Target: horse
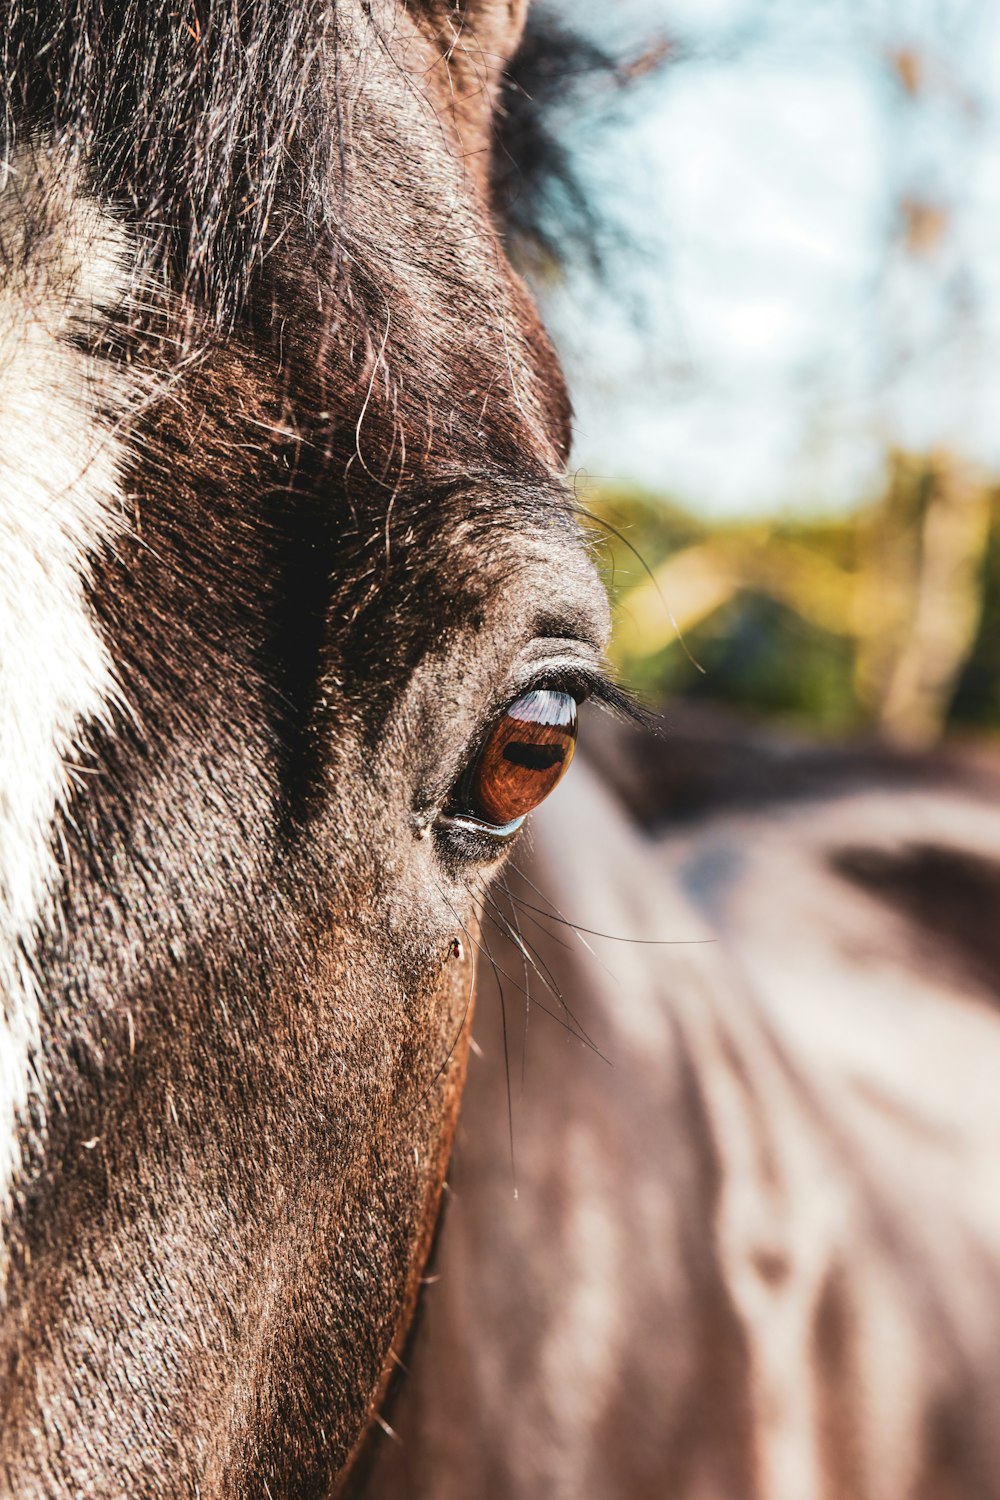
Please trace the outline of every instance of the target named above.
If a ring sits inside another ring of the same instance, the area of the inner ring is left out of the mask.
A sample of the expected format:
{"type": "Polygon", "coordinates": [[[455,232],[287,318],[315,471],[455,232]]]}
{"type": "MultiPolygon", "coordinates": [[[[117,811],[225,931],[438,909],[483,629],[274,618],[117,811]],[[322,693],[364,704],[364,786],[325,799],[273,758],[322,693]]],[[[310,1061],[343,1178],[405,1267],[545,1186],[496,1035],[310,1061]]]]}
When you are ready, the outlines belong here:
{"type": "Polygon", "coordinates": [[[504,70],[526,24],[522,0],[189,0],[4,0],[0,32],[0,1200],[3,1222],[0,1489],[18,1500],[79,1496],[324,1496],[344,1482],[398,1360],[431,1243],[466,1063],[482,892],[572,758],[580,703],[620,700],[602,665],[608,606],[564,478],[570,431],[566,389],[534,304],[506,256],[496,190],[504,70]]]}
{"type": "Polygon", "coordinates": [[[601,665],[608,609],[565,482],[570,410],[556,359],[502,240],[524,205],[504,203],[507,68],[526,26],[519,0],[198,0],[171,10],[159,0],[5,0],[0,36],[0,1492],[18,1498],[323,1496],[744,1500],[1000,1494],[995,1313],[1000,1257],[990,1159],[996,1135],[995,783],[964,767],[921,781],[902,763],[795,755],[736,735],[674,737],[640,753],[587,727],[595,758],[541,809],[573,757],[581,701],[626,707],[601,665]],[[522,1096],[510,1005],[526,965],[536,969],[522,1096]],[[480,1039],[453,1167],[448,1166],[479,988],[480,1039]],[[451,1195],[434,1271],[427,1271],[447,1171],[451,1195]]]}

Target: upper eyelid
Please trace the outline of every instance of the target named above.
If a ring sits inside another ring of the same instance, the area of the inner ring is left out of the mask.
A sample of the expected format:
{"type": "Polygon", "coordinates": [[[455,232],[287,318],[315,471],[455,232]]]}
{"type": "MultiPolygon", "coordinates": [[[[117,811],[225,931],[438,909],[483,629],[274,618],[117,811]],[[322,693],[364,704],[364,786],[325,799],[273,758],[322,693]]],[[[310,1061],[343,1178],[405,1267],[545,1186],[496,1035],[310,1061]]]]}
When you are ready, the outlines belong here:
{"type": "Polygon", "coordinates": [[[593,642],[574,633],[556,634],[547,632],[536,634],[522,649],[511,665],[510,678],[511,683],[529,682],[562,672],[569,677],[577,677],[584,681],[598,682],[609,678],[600,647],[593,642]]]}
{"type": "Polygon", "coordinates": [[[605,694],[614,694],[615,690],[609,674],[596,663],[574,657],[561,659],[556,658],[533,664],[512,678],[506,694],[493,703],[485,716],[484,722],[490,723],[520,697],[533,691],[547,688],[569,692],[579,703],[592,696],[602,702],[605,694]]]}

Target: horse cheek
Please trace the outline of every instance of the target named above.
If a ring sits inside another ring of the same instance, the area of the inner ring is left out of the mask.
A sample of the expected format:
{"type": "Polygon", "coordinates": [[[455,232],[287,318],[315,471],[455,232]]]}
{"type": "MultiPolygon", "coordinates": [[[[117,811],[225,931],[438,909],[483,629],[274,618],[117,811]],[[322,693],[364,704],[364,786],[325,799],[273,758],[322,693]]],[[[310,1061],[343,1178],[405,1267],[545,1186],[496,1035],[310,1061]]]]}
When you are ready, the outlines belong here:
{"type": "Polygon", "coordinates": [[[380,1412],[393,1373],[405,1362],[405,1348],[438,1227],[442,1199],[467,1072],[474,1011],[475,954],[479,941],[479,922],[472,916],[459,937],[451,941],[437,982],[432,986],[425,1014],[426,1035],[436,1038],[437,1044],[430,1052],[430,1083],[423,1072],[424,1082],[417,1100],[407,1141],[422,1143],[399,1145],[411,1155],[406,1165],[414,1174],[412,1234],[408,1270],[395,1329],[364,1423],[333,1493],[342,1495],[380,1412]]]}
{"type": "Polygon", "coordinates": [[[420,1100],[420,1133],[428,1145],[422,1185],[422,1206],[414,1258],[394,1349],[400,1339],[405,1339],[433,1242],[466,1077],[474,1008],[474,944],[478,942],[478,924],[471,923],[457,950],[450,944],[437,989],[431,1032],[439,1037],[439,1055],[434,1065],[433,1083],[420,1100]]]}

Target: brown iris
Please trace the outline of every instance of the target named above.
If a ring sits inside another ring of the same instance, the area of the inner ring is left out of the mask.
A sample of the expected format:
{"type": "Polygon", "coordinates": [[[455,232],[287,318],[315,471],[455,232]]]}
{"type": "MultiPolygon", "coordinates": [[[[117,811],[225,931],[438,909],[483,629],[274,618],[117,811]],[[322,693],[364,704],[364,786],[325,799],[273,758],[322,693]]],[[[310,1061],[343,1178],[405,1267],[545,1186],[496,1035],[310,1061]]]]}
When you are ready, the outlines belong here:
{"type": "Polygon", "coordinates": [[[497,721],[473,770],[470,787],[471,811],[484,820],[501,826],[519,819],[539,805],[562,778],[573,756],[577,734],[577,704],[573,696],[560,690],[538,689],[520,696],[497,721]]]}

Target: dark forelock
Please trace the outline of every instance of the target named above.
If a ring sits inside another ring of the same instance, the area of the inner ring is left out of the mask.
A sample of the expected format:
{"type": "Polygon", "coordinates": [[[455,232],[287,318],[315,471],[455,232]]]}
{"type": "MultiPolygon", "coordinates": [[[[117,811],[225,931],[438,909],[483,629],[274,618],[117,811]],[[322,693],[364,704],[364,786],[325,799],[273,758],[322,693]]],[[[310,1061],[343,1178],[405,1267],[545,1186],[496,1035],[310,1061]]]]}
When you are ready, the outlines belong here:
{"type": "MultiPolygon", "coordinates": [[[[172,285],[218,325],[231,321],[241,307],[279,219],[292,222],[302,239],[336,251],[348,150],[341,109],[341,70],[345,62],[336,0],[178,0],[3,0],[0,4],[0,161],[43,134],[86,161],[92,190],[140,228],[144,271],[166,270],[172,285]]],[[[555,252],[552,191],[574,210],[564,227],[571,235],[585,230],[588,212],[570,160],[548,121],[583,74],[605,62],[543,9],[529,16],[528,30],[503,82],[494,149],[495,210],[514,242],[555,252]]]]}

